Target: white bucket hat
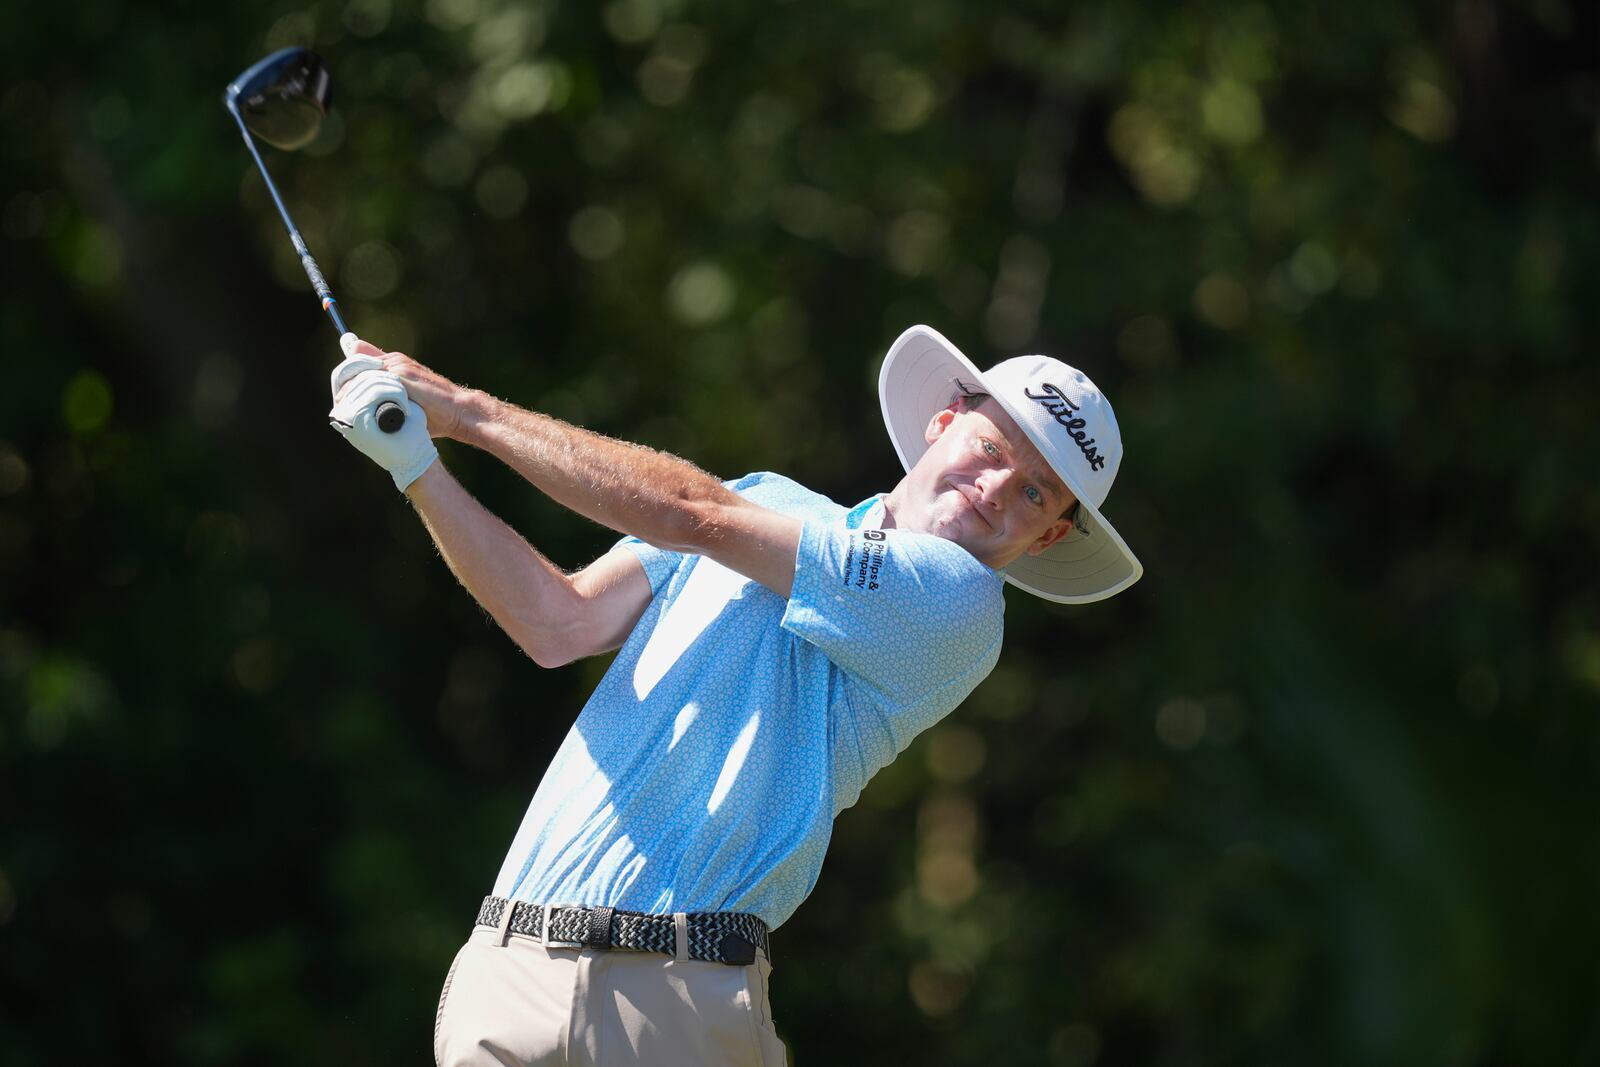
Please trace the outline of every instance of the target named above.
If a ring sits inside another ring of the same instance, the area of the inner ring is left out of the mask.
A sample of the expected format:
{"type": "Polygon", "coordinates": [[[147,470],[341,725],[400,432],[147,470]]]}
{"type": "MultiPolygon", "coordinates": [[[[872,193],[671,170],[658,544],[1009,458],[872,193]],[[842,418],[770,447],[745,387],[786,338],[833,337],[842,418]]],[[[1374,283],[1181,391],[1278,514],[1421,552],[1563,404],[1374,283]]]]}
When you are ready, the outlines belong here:
{"type": "Polygon", "coordinates": [[[908,329],[892,344],[880,371],[879,394],[886,427],[903,464],[908,472],[929,448],[924,435],[930,419],[964,392],[987,392],[1006,410],[1080,503],[1073,529],[1039,555],[1023,555],[1003,569],[1006,580],[1031,593],[1057,602],[1086,603],[1107,598],[1135,583],[1144,569],[1100,511],[1122,459],[1121,435],[1109,402],[1086,375],[1056,359],[1037,355],[1012,358],[983,373],[937,331],[921,324],[908,329]]]}

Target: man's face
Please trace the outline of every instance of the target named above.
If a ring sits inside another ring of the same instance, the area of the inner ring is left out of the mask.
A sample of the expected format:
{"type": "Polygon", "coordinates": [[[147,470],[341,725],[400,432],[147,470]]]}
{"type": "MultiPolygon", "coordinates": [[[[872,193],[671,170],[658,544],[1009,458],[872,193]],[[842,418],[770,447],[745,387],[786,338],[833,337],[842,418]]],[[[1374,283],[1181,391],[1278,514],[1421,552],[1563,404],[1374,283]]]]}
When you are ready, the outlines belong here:
{"type": "Polygon", "coordinates": [[[925,433],[930,446],[889,499],[896,527],[929,533],[954,541],[990,567],[999,569],[1022,555],[1041,553],[1072,527],[1063,516],[1076,499],[1005,410],[993,400],[982,400],[974,410],[961,401],[934,416],[925,433]]]}

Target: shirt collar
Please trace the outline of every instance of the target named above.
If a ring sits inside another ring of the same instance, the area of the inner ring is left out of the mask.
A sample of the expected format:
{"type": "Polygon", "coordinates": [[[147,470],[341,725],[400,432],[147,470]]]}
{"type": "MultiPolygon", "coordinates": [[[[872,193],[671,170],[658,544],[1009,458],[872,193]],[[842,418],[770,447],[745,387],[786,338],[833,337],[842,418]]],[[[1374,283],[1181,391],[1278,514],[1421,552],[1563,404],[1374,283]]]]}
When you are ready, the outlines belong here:
{"type": "Polygon", "coordinates": [[[864,529],[881,529],[886,513],[883,503],[884,495],[879,494],[864,501],[851,510],[846,517],[846,528],[851,530],[864,529]]]}
{"type": "MultiPolygon", "coordinates": [[[[879,494],[856,505],[845,517],[846,528],[850,530],[873,529],[882,529],[882,523],[887,514],[886,508],[883,504],[886,494],[879,494]]],[[[1002,576],[1003,572],[978,561],[989,573],[998,579],[1002,576]]]]}

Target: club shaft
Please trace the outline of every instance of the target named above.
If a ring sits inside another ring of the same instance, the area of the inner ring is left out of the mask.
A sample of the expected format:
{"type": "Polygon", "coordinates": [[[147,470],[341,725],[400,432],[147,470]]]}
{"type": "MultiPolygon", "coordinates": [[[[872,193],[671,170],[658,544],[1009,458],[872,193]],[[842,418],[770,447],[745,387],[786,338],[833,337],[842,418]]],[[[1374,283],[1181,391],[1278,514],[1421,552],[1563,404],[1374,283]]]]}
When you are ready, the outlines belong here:
{"type": "Polygon", "coordinates": [[[229,98],[226,105],[240,127],[244,141],[262,176],[287,230],[307,276],[337,332],[341,336],[348,331],[338,311],[335,299],[320,269],[308,249],[277,189],[235,102],[229,98]]]}

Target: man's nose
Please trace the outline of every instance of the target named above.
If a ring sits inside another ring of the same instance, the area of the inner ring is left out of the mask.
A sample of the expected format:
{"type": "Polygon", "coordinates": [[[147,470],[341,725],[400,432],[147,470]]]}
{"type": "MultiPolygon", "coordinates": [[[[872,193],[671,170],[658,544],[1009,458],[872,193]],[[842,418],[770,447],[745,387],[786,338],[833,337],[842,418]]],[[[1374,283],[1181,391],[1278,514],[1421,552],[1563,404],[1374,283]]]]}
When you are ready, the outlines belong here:
{"type": "Polygon", "coordinates": [[[978,480],[982,502],[992,511],[1003,511],[1006,494],[1015,473],[1007,468],[997,468],[984,471],[978,480]]]}

